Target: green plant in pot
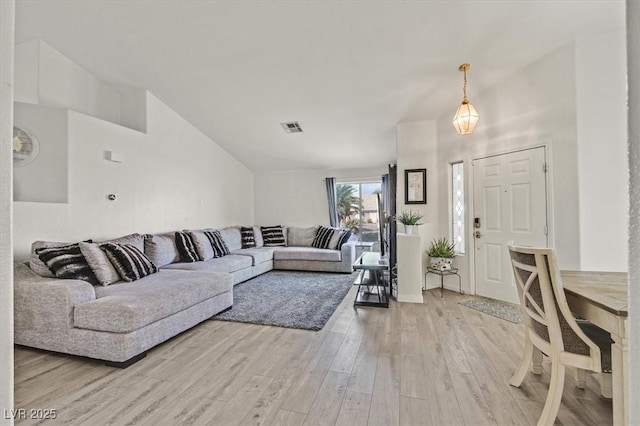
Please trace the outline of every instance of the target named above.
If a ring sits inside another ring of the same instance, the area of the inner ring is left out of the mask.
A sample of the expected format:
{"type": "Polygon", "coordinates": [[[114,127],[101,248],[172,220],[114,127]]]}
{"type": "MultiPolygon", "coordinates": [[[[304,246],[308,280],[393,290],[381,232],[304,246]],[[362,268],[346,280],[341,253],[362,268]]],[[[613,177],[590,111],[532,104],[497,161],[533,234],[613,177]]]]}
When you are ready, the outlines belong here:
{"type": "Polygon", "coordinates": [[[455,248],[455,244],[449,241],[445,236],[441,238],[437,238],[432,240],[429,250],[427,250],[427,254],[430,258],[430,267],[441,270],[451,270],[452,259],[456,256],[455,248]]]}
{"type": "Polygon", "coordinates": [[[417,234],[417,226],[421,225],[420,220],[425,216],[418,212],[414,212],[411,210],[407,211],[403,211],[396,216],[396,220],[404,225],[405,229],[405,233],[410,234],[417,234]]]}

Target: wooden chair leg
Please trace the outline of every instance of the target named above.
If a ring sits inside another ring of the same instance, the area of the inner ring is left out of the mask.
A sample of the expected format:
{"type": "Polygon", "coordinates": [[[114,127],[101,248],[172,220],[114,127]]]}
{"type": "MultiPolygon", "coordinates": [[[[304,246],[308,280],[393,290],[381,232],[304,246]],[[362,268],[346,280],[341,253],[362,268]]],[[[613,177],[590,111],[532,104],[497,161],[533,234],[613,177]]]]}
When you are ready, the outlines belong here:
{"type": "Polygon", "coordinates": [[[586,376],[587,370],[579,368],[577,370],[576,386],[581,389],[584,389],[586,385],[586,376]]]}
{"type": "Polygon", "coordinates": [[[544,408],[540,418],[538,421],[538,426],[544,426],[553,425],[557,416],[562,397],[565,375],[565,366],[555,360],[552,359],[551,376],[548,394],[546,400],[544,408]]]}
{"type": "Polygon", "coordinates": [[[511,379],[509,383],[515,387],[519,387],[524,379],[528,371],[532,361],[533,354],[535,349],[528,335],[525,335],[525,342],[523,354],[520,365],[518,369],[514,374],[511,379]]]}
{"type": "Polygon", "coordinates": [[[603,398],[612,399],[612,373],[600,373],[599,381],[600,385],[600,393],[603,398]]]}
{"type": "Polygon", "coordinates": [[[542,374],[543,370],[542,364],[543,360],[543,353],[538,348],[534,347],[533,347],[533,364],[531,369],[532,373],[538,375],[542,374]]]}

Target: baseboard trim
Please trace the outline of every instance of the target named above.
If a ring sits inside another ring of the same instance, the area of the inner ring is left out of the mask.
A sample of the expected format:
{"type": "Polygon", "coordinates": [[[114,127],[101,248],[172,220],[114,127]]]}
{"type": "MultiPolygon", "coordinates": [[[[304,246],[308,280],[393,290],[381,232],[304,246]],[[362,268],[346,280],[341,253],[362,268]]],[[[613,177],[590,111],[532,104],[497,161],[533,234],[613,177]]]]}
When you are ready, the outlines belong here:
{"type": "Polygon", "coordinates": [[[419,303],[421,304],[423,303],[423,299],[422,295],[398,295],[397,300],[399,302],[415,303],[419,303]]]}

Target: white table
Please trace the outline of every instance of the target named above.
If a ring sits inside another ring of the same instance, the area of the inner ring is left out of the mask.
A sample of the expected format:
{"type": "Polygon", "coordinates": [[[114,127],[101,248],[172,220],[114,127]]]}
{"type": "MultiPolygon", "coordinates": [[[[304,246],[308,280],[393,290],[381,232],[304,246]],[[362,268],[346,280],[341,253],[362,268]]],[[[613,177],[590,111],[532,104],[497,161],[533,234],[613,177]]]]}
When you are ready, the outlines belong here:
{"type": "Polygon", "coordinates": [[[627,425],[629,420],[628,377],[628,277],[628,273],[612,272],[560,271],[569,306],[574,313],[611,333],[611,337],[614,342],[612,346],[612,357],[613,425],[627,425]]]}

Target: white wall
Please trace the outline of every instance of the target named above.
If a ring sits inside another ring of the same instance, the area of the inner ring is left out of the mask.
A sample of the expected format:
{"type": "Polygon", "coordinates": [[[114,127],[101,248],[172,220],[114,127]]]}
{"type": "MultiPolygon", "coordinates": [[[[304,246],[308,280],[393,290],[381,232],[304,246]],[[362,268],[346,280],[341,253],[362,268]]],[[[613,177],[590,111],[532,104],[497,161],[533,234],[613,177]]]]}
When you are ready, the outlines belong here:
{"type": "Polygon", "coordinates": [[[39,40],[32,40],[27,42],[21,43],[15,46],[15,60],[14,64],[16,69],[14,85],[14,101],[34,104],[38,103],[39,93],[38,95],[39,85],[39,66],[40,44],[39,40]]]}
{"type": "MultiPolygon", "coordinates": [[[[12,208],[12,159],[13,81],[15,4],[14,0],[0,1],[0,412],[4,413],[14,408],[14,377],[13,358],[14,350],[13,327],[13,240],[12,221],[13,217],[12,208]]],[[[0,425],[13,425],[13,420],[3,415],[0,419],[0,425]]]]}
{"type": "Polygon", "coordinates": [[[333,169],[275,172],[257,172],[254,177],[255,199],[255,224],[266,226],[280,224],[291,226],[329,225],[328,203],[325,182],[325,177],[335,177],[339,180],[356,180],[372,178],[378,179],[389,170],[386,164],[376,168],[356,169],[333,169]]]}
{"type": "Polygon", "coordinates": [[[628,230],[628,179],[626,116],[626,69],[625,32],[618,32],[597,37],[582,38],[576,41],[576,91],[580,228],[580,270],[593,270],[627,271],[628,264],[626,237],[628,230]]]}
{"type": "Polygon", "coordinates": [[[118,93],[101,80],[85,70],[49,45],[40,40],[39,45],[40,52],[39,61],[39,104],[66,108],[116,123],[120,123],[120,98],[118,93]]]}
{"type": "Polygon", "coordinates": [[[24,129],[28,129],[39,141],[39,154],[30,164],[14,168],[14,201],[66,203],[68,199],[67,164],[68,151],[67,146],[68,135],[67,128],[67,110],[23,103],[14,102],[14,125],[24,129]]]}
{"type": "MultiPolygon", "coordinates": [[[[396,204],[397,214],[411,210],[424,216],[418,229],[421,239],[420,247],[422,262],[421,268],[423,277],[425,272],[427,256],[425,252],[428,248],[433,238],[449,235],[447,229],[440,227],[439,220],[438,201],[441,197],[441,192],[446,189],[439,180],[440,170],[446,168],[439,164],[437,155],[438,149],[438,144],[436,128],[436,121],[427,121],[398,123],[397,128],[397,195],[396,204]],[[405,169],[422,169],[427,169],[427,204],[405,204],[405,169]]],[[[426,287],[430,288],[440,284],[430,279],[426,287]]],[[[403,225],[398,223],[398,232],[403,232],[403,225]]],[[[413,285],[416,283],[399,283],[399,285],[413,285]]]]}
{"type": "MultiPolygon", "coordinates": [[[[439,164],[443,165],[461,160],[465,162],[467,221],[467,255],[464,264],[459,264],[463,276],[471,278],[473,274],[472,265],[473,241],[471,236],[473,215],[472,206],[472,159],[523,148],[546,144],[551,155],[550,172],[553,214],[550,218],[550,226],[555,230],[552,244],[558,250],[561,267],[565,269],[577,269],[579,265],[579,230],[576,121],[575,114],[576,109],[574,53],[573,43],[558,49],[528,66],[489,90],[471,97],[480,115],[480,120],[473,134],[464,136],[458,135],[451,124],[451,116],[446,116],[438,120],[439,164]]],[[[441,193],[438,203],[441,228],[448,230],[449,210],[449,193],[441,193]]],[[[448,188],[448,174],[442,171],[439,180],[444,188],[448,188]]]]}
{"type": "Polygon", "coordinates": [[[120,124],[120,94],[104,82],[82,68],[49,45],[39,40],[32,40],[16,45],[16,75],[20,75],[16,87],[16,101],[70,109],[120,124]]]}
{"type": "Polygon", "coordinates": [[[19,259],[28,257],[31,242],[38,239],[60,241],[75,241],[88,238],[99,240],[136,232],[146,233],[192,228],[227,226],[238,223],[253,223],[253,173],[150,93],[146,102],[148,135],[112,123],[72,111],[68,112],[69,152],[69,204],[34,203],[14,202],[15,257],[19,259]],[[105,160],[105,151],[115,151],[123,156],[122,164],[105,160]],[[117,201],[106,200],[109,193],[117,194],[117,201]]]}
{"type": "MultiPolygon", "coordinates": [[[[629,366],[629,382],[630,390],[629,401],[640,401],[640,258],[638,254],[640,250],[640,119],[640,62],[640,2],[627,0],[627,30],[628,92],[629,108],[628,112],[629,154],[630,182],[630,242],[629,246],[630,274],[630,284],[629,295],[630,299],[629,320],[630,324],[629,353],[630,357],[629,366]]],[[[629,409],[628,425],[640,424],[640,404],[631,403],[629,409]]]]}
{"type": "MultiPolygon", "coordinates": [[[[561,269],[576,269],[626,270],[627,258],[625,251],[627,237],[626,224],[626,159],[624,109],[625,105],[624,42],[620,34],[608,34],[598,37],[586,38],[559,48],[523,69],[489,90],[470,96],[480,115],[480,122],[472,135],[457,136],[448,115],[437,120],[438,157],[439,173],[437,180],[441,188],[449,188],[447,163],[465,160],[467,220],[467,255],[464,263],[457,262],[463,276],[472,277],[472,213],[472,159],[538,145],[546,145],[550,171],[548,176],[551,201],[549,223],[552,230],[550,244],[557,249],[561,269]],[[609,252],[602,256],[604,246],[609,252]]],[[[440,232],[449,232],[449,193],[441,190],[437,203],[440,232]]]]}
{"type": "Polygon", "coordinates": [[[140,131],[146,132],[146,99],[145,90],[103,81],[74,62],[41,40],[34,39],[15,45],[15,65],[16,77],[14,101],[72,110],[140,131]]]}

